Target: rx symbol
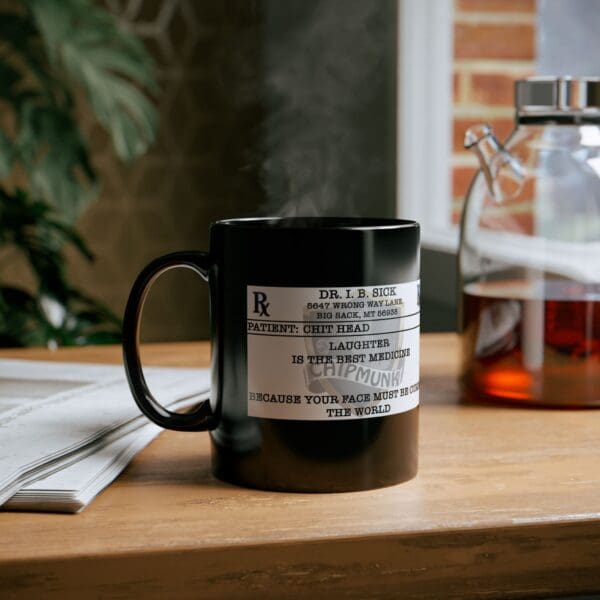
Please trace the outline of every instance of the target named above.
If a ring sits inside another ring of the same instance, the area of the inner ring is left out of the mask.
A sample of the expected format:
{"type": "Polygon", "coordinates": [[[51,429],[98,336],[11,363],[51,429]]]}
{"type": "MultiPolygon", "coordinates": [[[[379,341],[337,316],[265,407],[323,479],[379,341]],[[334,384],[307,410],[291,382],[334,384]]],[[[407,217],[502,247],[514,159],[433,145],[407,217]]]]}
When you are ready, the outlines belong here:
{"type": "Polygon", "coordinates": [[[263,292],[253,292],[254,296],[254,314],[258,314],[260,316],[270,316],[267,310],[270,304],[271,303],[266,302],[268,296],[263,292]]]}

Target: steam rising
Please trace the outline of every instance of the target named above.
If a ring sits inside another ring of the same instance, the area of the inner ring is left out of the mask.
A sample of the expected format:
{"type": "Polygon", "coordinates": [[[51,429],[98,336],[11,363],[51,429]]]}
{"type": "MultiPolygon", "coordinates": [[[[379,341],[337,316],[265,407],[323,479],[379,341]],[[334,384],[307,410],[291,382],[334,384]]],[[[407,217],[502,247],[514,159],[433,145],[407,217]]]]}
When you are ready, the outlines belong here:
{"type": "MultiPolygon", "coordinates": [[[[394,3],[378,0],[268,0],[267,5],[267,24],[268,38],[265,63],[268,104],[264,135],[266,157],[262,166],[262,177],[268,200],[265,212],[282,216],[355,215],[373,214],[368,205],[372,194],[384,195],[393,188],[393,156],[389,156],[395,133],[394,108],[394,3]]],[[[387,202],[378,198],[378,207],[387,202]]]]}

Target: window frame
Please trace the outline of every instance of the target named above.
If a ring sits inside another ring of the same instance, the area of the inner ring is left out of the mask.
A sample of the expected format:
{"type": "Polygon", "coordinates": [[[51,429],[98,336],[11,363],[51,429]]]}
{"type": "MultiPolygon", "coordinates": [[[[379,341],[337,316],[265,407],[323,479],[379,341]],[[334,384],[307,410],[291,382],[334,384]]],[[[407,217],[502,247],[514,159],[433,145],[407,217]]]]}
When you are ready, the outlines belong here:
{"type": "Polygon", "coordinates": [[[454,3],[447,0],[399,0],[398,7],[397,146],[396,215],[401,218],[414,219],[421,224],[422,247],[452,253],[458,250],[459,228],[452,221],[452,182],[451,178],[453,86],[453,39],[454,3]]]}

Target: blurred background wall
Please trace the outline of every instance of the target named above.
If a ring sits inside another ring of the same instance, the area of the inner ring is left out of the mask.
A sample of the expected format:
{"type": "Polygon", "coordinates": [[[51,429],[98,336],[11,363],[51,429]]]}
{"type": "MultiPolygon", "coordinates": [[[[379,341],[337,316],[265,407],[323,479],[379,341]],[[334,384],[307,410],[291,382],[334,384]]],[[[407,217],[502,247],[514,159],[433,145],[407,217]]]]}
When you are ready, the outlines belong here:
{"type": "MultiPolygon", "coordinates": [[[[160,120],[158,141],[151,151],[131,166],[125,166],[116,160],[105,134],[99,128],[92,132],[93,159],[105,183],[99,201],[90,207],[80,222],[81,231],[97,257],[94,264],[72,261],[73,280],[95,293],[118,313],[122,313],[130,285],[141,268],[155,256],[182,249],[206,249],[208,245],[208,223],[216,219],[254,214],[264,201],[257,168],[257,128],[263,116],[264,104],[262,98],[264,10],[258,2],[226,2],[175,0],[107,1],[106,5],[128,26],[141,36],[156,61],[161,91],[157,98],[160,120]]],[[[192,339],[207,336],[208,303],[206,290],[201,280],[190,272],[179,270],[164,275],[155,286],[146,307],[143,335],[146,340],[192,339]]]]}
{"type": "MultiPolygon", "coordinates": [[[[159,96],[160,125],[159,140],[150,153],[128,168],[113,158],[107,139],[99,129],[92,131],[93,157],[105,184],[101,196],[82,218],[79,226],[98,259],[93,266],[71,257],[74,282],[87,288],[121,314],[133,278],[152,257],[175,250],[208,248],[208,222],[222,218],[262,214],[336,214],[393,215],[395,203],[396,5],[394,0],[158,0],[106,0],[105,4],[144,40],[157,62],[162,90],[159,96]]],[[[145,314],[143,337],[146,341],[195,339],[208,336],[208,304],[205,286],[198,277],[186,272],[167,272],[154,287],[145,314]]]]}

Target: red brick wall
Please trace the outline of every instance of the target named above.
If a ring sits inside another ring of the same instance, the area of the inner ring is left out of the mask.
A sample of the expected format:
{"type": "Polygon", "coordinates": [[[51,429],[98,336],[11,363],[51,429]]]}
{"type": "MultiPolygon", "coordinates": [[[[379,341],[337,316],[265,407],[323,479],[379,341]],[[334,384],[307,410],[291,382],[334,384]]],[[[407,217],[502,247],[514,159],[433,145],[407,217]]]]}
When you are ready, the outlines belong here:
{"type": "Polygon", "coordinates": [[[475,158],[462,148],[465,130],[472,124],[488,121],[494,128],[499,138],[504,139],[513,128],[513,80],[533,75],[534,71],[535,45],[535,0],[455,0],[454,35],[454,64],[453,151],[452,158],[453,222],[458,222],[464,197],[477,165],[475,158]]]}

